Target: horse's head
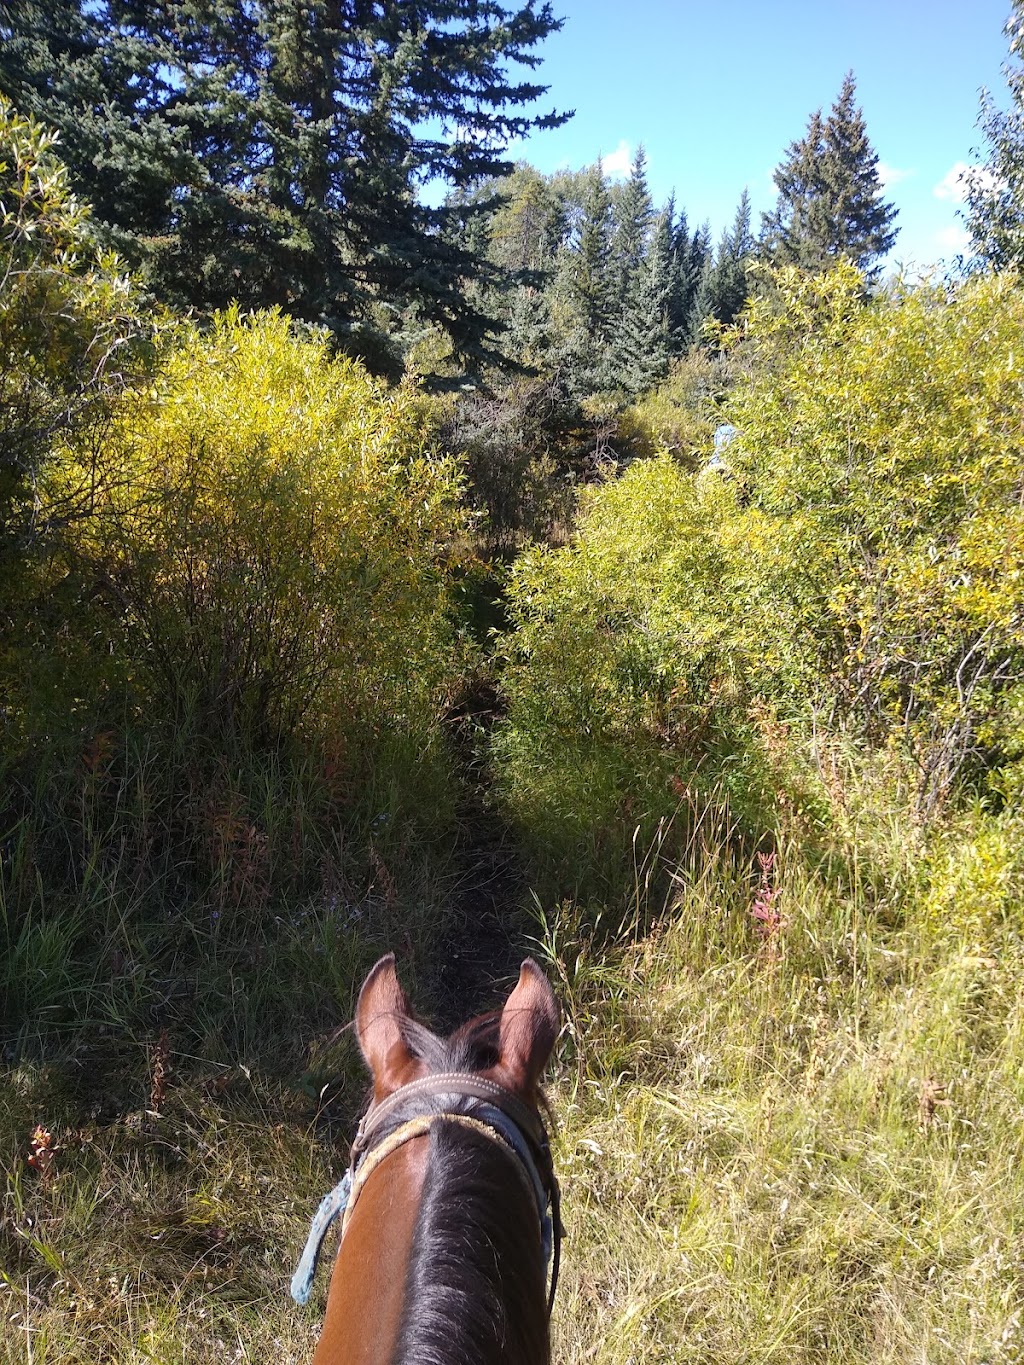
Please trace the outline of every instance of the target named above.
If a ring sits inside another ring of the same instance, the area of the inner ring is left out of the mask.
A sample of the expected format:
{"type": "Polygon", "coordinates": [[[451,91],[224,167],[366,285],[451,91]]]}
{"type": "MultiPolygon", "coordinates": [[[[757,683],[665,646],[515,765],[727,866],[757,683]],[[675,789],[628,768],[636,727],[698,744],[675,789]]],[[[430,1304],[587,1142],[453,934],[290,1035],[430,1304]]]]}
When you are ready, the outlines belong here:
{"type": "Polygon", "coordinates": [[[548,1316],[557,1280],[560,1227],[559,1192],[540,1106],[539,1080],[559,1032],[559,1008],[545,975],[530,958],[523,962],[517,983],[499,1010],[470,1020],[444,1039],[417,1022],[397,978],[393,954],[378,961],[364,982],[356,1008],[355,1035],[373,1078],[373,1098],[354,1140],[350,1170],[319,1210],[292,1289],[301,1303],[307,1294],[325,1226],[344,1208],[343,1232],[315,1365],[403,1365],[441,1359],[453,1365],[542,1365],[549,1360],[548,1316]],[[545,1313],[545,1269],[550,1268],[550,1290],[545,1313]]]}

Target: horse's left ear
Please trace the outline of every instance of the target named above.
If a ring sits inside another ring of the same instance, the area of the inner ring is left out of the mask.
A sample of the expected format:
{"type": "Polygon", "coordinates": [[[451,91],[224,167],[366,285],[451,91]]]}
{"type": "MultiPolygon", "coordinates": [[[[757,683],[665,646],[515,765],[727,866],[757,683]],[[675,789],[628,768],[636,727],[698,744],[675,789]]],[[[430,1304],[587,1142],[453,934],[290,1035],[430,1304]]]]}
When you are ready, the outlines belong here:
{"type": "Polygon", "coordinates": [[[411,1055],[402,1033],[402,1022],[412,1017],[409,1004],[397,978],[394,953],[380,959],[371,970],[362,987],[355,1011],[355,1030],[360,1049],[373,1075],[375,1094],[378,1100],[402,1083],[405,1069],[411,1061],[411,1055]]]}
{"type": "Polygon", "coordinates": [[[545,975],[532,959],[527,958],[522,964],[519,980],[501,1011],[499,1027],[500,1061],[517,1087],[530,1092],[535,1087],[557,1039],[560,1025],[560,1010],[553,991],[545,975]]]}

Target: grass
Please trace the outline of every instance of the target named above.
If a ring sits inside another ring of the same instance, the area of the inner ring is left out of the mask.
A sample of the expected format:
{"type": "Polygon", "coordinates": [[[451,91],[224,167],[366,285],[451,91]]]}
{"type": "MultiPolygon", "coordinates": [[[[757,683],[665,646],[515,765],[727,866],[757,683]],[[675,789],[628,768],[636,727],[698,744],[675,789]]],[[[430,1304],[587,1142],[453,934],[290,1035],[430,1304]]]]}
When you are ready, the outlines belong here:
{"type": "MultiPolygon", "coordinates": [[[[906,824],[876,781],[845,776],[827,857],[796,823],[777,829],[772,863],[737,842],[726,802],[708,799],[684,821],[687,834],[636,849],[633,882],[621,905],[535,904],[536,942],[564,1002],[567,1026],[551,1083],[567,1238],[553,1333],[561,1365],[647,1361],[1011,1365],[1024,1361],[1022,1229],[1024,1101],[1020,831],[1015,815],[973,812],[928,837],[906,824]]],[[[36,1365],[310,1360],[327,1289],[323,1273],[306,1310],[291,1304],[286,1288],[314,1207],[338,1175],[366,1086],[345,1022],[365,966],[384,945],[400,948],[414,997],[427,1000],[451,921],[449,855],[425,852],[397,817],[365,829],[319,891],[275,888],[242,905],[229,892],[237,868],[251,866],[251,840],[225,846],[208,888],[169,916],[165,884],[138,880],[126,844],[97,843],[76,897],[7,905],[9,983],[21,989],[0,1077],[0,1149],[6,1176],[0,1232],[1,1360],[36,1365]]],[[[22,887],[37,842],[25,826],[3,865],[22,887]]],[[[264,803],[271,850],[274,803],[264,803]]]]}
{"type": "MultiPolygon", "coordinates": [[[[807,871],[794,844],[781,853],[778,893],[784,919],[773,943],[758,937],[750,914],[758,883],[757,865],[738,869],[712,834],[700,860],[678,870],[677,887],[654,928],[638,943],[622,943],[590,974],[585,917],[562,923],[552,949],[570,1005],[572,1063],[557,1081],[555,1103],[564,1120],[558,1155],[570,1232],[557,1335],[559,1361],[828,1362],[1017,1362],[1024,1359],[1024,1266],[1019,1255],[1024,1198],[1024,1017],[1018,985],[1024,964],[1019,919],[1012,916],[981,945],[950,923],[944,933],[920,919],[925,899],[909,874],[897,924],[867,880],[831,887],[807,871]],[[748,939],[745,953],[719,946],[730,936],[748,939]],[[717,946],[706,930],[709,914],[721,927],[717,946]]],[[[909,861],[906,835],[892,860],[909,861]]],[[[955,853],[947,839],[938,863],[955,853]]]]}
{"type": "Polygon", "coordinates": [[[332,1183],[365,1097],[366,1079],[346,1030],[357,988],[375,957],[393,945],[408,959],[407,980],[430,972],[451,911],[451,825],[438,798],[418,823],[406,807],[415,770],[397,798],[387,773],[363,784],[362,804],[337,806],[307,767],[249,764],[204,783],[157,770],[148,753],[125,746],[98,780],[88,764],[58,771],[25,795],[13,774],[7,793],[11,820],[0,850],[0,932],[3,1033],[0,1093],[0,1361],[39,1363],[309,1359],[319,1317],[292,1304],[286,1289],[312,1210],[332,1183]]]}

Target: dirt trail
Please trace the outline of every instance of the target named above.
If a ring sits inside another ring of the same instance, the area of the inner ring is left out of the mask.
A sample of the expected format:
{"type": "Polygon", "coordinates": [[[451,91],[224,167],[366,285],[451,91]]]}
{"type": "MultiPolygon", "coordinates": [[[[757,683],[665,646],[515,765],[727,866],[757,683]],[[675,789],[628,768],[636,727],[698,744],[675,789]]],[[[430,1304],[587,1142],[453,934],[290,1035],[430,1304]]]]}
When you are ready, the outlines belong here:
{"type": "Polygon", "coordinates": [[[488,798],[488,774],[480,761],[481,737],[495,721],[495,696],[486,691],[470,700],[452,723],[452,736],[465,775],[465,795],[459,812],[460,834],[456,855],[459,875],[448,935],[438,947],[431,965],[434,1022],[439,1029],[448,1030],[473,1014],[494,1007],[505,988],[515,982],[523,958],[536,951],[531,940],[535,927],[525,910],[527,888],[515,839],[488,798]]]}

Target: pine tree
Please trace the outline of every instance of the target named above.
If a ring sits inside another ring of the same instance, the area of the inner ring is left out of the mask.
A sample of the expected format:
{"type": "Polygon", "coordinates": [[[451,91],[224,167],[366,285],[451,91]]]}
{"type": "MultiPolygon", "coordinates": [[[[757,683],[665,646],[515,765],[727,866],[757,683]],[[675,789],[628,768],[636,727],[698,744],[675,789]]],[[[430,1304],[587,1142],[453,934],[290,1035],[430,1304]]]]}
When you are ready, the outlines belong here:
{"type": "Polygon", "coordinates": [[[491,326],[461,286],[481,265],[444,231],[449,209],[420,201],[418,186],[437,177],[457,188],[511,170],[501,151],[512,138],[561,121],[562,115],[530,116],[522,112],[545,88],[510,76],[509,66],[536,67],[535,46],[560,25],[546,2],[525,0],[515,9],[476,0],[381,0],[252,0],[0,0],[0,87],[23,109],[59,131],[74,185],[95,207],[98,225],[163,300],[206,311],[236,298],[246,307],[276,304],[304,319],[328,325],[354,349],[375,344],[365,329],[382,304],[441,324],[466,356],[488,355],[491,326]]]}
{"type": "Polygon", "coordinates": [[[635,288],[646,252],[653,213],[653,206],[646,179],[646,154],[642,145],[636,151],[629,177],[618,195],[614,208],[614,230],[611,243],[611,268],[614,279],[614,289],[619,309],[623,309],[635,288]]]}
{"type": "Polygon", "coordinates": [[[976,253],[997,269],[1024,266],[1024,0],[1013,0],[1013,10],[1003,30],[1009,44],[1010,61],[1002,68],[1012,100],[1006,112],[997,108],[989,91],[983,90],[980,123],[987,146],[986,161],[967,175],[967,224],[976,253]]]}
{"type": "Polygon", "coordinates": [[[685,215],[681,215],[676,231],[676,256],[679,279],[679,319],[673,334],[678,336],[680,349],[685,349],[699,340],[702,325],[711,308],[710,277],[712,266],[711,232],[709,224],[704,224],[689,235],[685,215]]]}
{"type": "Polygon", "coordinates": [[[749,294],[749,266],[756,246],[751,229],[751,210],[748,192],[744,189],[732,228],[724,232],[708,280],[709,312],[719,321],[727,325],[733,323],[745,305],[749,294]]]}
{"type": "Polygon", "coordinates": [[[827,119],[823,119],[820,110],[811,115],[805,137],[793,143],[773,177],[779,192],[775,211],[763,219],[762,239],[764,254],[776,264],[794,264],[813,273],[827,270],[839,257],[848,257],[871,278],[878,272],[877,262],[892,248],[897,232],[892,226],[897,210],[883,201],[877,157],[867,137],[862,111],[856,106],[853,72],[848,73],[827,119]]]}

